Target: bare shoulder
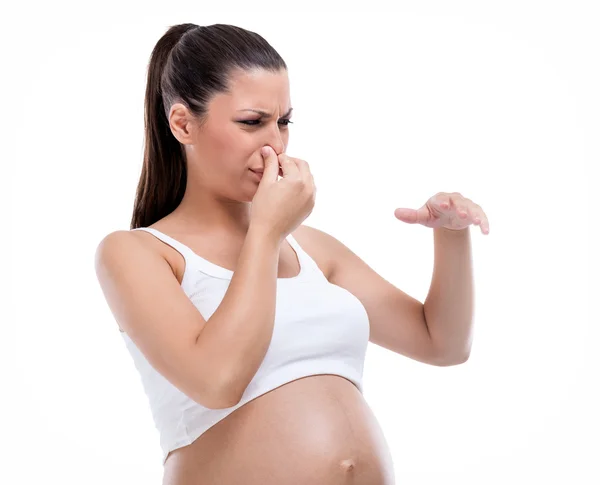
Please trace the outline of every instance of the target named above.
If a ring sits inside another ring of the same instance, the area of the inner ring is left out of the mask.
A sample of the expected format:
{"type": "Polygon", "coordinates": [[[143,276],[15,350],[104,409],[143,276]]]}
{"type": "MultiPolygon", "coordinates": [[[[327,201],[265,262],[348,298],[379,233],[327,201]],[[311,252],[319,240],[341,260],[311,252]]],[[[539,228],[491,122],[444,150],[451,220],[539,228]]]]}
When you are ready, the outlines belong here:
{"type": "Polygon", "coordinates": [[[152,243],[152,239],[155,239],[149,235],[142,235],[142,231],[116,230],[106,235],[99,243],[96,250],[96,257],[102,256],[105,257],[117,253],[127,252],[131,250],[137,250],[142,249],[155,250],[158,246],[152,243]]]}
{"type": "Polygon", "coordinates": [[[101,261],[114,256],[124,251],[127,252],[129,248],[140,244],[137,238],[131,236],[130,231],[122,230],[116,230],[104,236],[96,247],[95,258],[96,256],[96,264],[101,261]]]}
{"type": "Polygon", "coordinates": [[[318,229],[304,224],[299,226],[292,233],[293,237],[318,265],[325,276],[330,281],[335,262],[334,258],[336,245],[336,239],[324,231],[318,229]]]}
{"type": "Polygon", "coordinates": [[[96,249],[95,258],[96,268],[100,263],[105,263],[112,259],[125,257],[142,252],[148,254],[157,255],[166,260],[173,269],[173,262],[165,250],[165,246],[153,236],[144,231],[116,230],[106,235],[99,243],[96,249]]]}

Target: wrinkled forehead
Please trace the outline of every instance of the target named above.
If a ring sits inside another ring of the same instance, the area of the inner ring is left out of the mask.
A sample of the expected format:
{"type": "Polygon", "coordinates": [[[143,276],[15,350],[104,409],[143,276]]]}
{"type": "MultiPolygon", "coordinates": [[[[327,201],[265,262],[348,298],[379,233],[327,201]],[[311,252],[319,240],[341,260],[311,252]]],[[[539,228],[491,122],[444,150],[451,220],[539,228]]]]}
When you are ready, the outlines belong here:
{"type": "Polygon", "coordinates": [[[215,106],[233,112],[248,109],[254,109],[264,111],[270,116],[280,117],[289,111],[291,104],[288,73],[285,69],[275,72],[259,69],[248,71],[236,70],[230,76],[230,92],[220,94],[215,100],[215,106]]]}

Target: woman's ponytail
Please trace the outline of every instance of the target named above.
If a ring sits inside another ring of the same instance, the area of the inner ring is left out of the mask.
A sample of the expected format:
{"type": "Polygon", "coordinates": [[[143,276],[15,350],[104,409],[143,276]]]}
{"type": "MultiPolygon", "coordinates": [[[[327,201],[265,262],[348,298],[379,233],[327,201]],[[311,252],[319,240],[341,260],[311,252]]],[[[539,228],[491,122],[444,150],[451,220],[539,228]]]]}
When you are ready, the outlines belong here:
{"type": "Polygon", "coordinates": [[[168,113],[163,102],[162,77],[172,49],[178,44],[184,34],[190,30],[199,26],[188,23],[171,27],[156,44],[150,58],[145,98],[145,116],[144,120],[145,138],[143,167],[137,189],[130,229],[148,226],[170,213],[179,205],[185,192],[187,173],[185,157],[180,143],[174,136],[169,128],[168,113]]]}

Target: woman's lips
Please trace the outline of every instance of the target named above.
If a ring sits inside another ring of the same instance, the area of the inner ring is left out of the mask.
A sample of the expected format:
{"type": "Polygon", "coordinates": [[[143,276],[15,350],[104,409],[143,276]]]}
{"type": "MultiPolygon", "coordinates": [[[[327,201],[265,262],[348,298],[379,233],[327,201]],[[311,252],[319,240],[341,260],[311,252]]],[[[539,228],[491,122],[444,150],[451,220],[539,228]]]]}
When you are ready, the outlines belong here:
{"type": "MultiPolygon", "coordinates": [[[[261,180],[263,175],[263,172],[257,172],[251,169],[249,169],[250,173],[251,171],[253,175],[257,177],[258,180],[261,180]]],[[[283,178],[283,174],[282,169],[280,166],[278,175],[283,178]]]]}
{"type": "Polygon", "coordinates": [[[262,179],[263,173],[261,172],[256,172],[250,169],[250,171],[256,179],[260,181],[262,179]]]}

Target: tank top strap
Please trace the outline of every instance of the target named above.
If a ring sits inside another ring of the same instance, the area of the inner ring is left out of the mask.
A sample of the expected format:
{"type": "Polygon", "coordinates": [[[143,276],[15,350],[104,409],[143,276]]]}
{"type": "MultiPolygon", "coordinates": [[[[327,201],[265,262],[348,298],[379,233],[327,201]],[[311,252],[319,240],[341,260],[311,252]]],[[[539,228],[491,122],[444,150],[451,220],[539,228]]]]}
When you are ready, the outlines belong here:
{"type": "Polygon", "coordinates": [[[304,251],[300,245],[292,235],[288,234],[286,237],[286,239],[290,244],[295,251],[298,256],[300,264],[304,268],[303,273],[317,273],[324,276],[316,262],[312,258],[308,253],[304,251]]]}
{"type": "Polygon", "coordinates": [[[285,239],[288,241],[297,254],[299,258],[302,257],[304,258],[305,256],[304,252],[298,243],[295,239],[291,234],[288,234],[285,239]]]}
{"type": "Polygon", "coordinates": [[[138,230],[142,230],[150,233],[162,241],[175,249],[182,254],[183,257],[188,261],[193,258],[194,254],[192,250],[188,247],[182,243],[167,235],[161,232],[156,229],[148,227],[142,227],[138,228],[132,229],[134,231],[138,230]]]}

